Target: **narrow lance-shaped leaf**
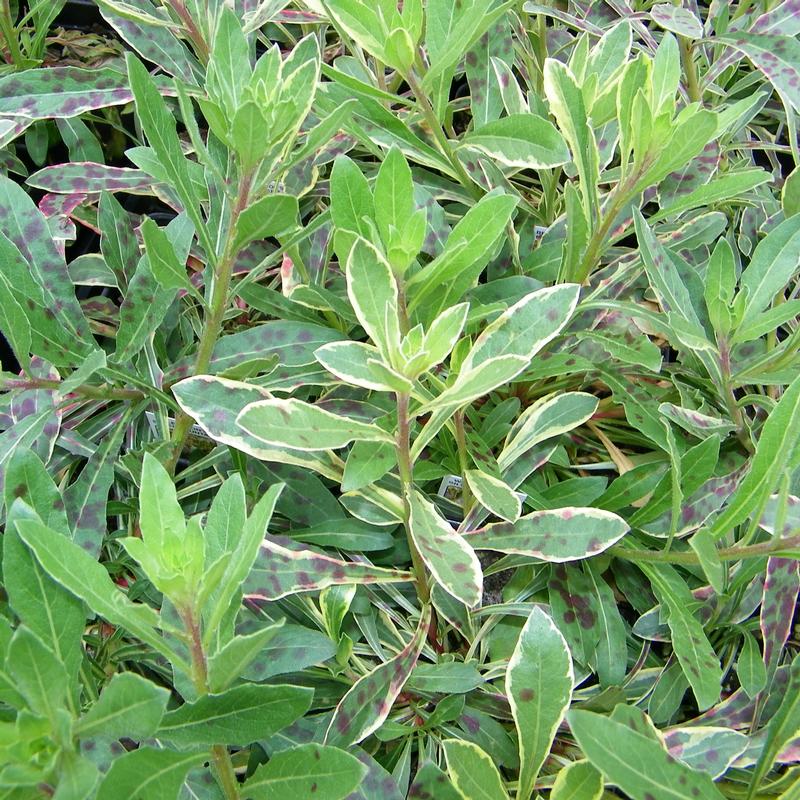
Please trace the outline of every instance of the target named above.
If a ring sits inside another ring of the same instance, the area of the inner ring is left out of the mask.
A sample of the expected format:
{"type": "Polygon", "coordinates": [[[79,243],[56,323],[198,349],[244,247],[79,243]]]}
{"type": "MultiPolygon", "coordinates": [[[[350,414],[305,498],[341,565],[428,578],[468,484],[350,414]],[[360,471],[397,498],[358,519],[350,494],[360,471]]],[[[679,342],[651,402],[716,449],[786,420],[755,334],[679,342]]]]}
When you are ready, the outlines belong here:
{"type": "Polygon", "coordinates": [[[466,539],[475,550],[487,550],[524,555],[552,562],[566,562],[597,555],[621,539],[629,529],[628,524],[616,514],[595,508],[563,508],[558,510],[538,511],[521,517],[515,522],[495,523],[467,536],[466,539]]]}
{"type": "Polygon", "coordinates": [[[634,800],[683,800],[689,796],[702,800],[723,800],[724,796],[714,784],[709,776],[692,770],[670,755],[659,742],[631,728],[626,724],[596,713],[574,709],[567,714],[571,730],[581,748],[592,764],[623,791],[634,800]]]}
{"type": "Polygon", "coordinates": [[[70,194],[82,192],[91,193],[124,191],[128,193],[153,193],[153,178],[140,170],[121,167],[115,167],[93,162],[71,162],[45,167],[27,178],[26,183],[30,186],[49,192],[70,194]]]}
{"type": "Polygon", "coordinates": [[[261,765],[245,783],[243,789],[244,794],[253,800],[283,800],[290,797],[316,796],[323,800],[339,800],[348,796],[359,784],[368,772],[356,757],[336,747],[313,744],[306,744],[275,753],[266,764],[261,765]]]}
{"type": "Polygon", "coordinates": [[[356,562],[347,562],[326,554],[306,549],[287,537],[266,536],[263,540],[252,570],[247,577],[244,584],[245,595],[252,598],[273,600],[300,592],[315,591],[334,585],[392,582],[403,582],[413,580],[413,576],[407,572],[376,567],[356,562]]]}
{"type": "Polygon", "coordinates": [[[298,719],[310,708],[313,693],[311,689],[303,686],[244,684],[230,689],[220,694],[208,694],[165,714],[156,733],[157,738],[182,746],[194,746],[223,744],[243,746],[267,737],[298,719]]]}
{"type": "Polygon", "coordinates": [[[587,761],[573,762],[562,769],[556,777],[551,794],[551,800],[601,800],[604,784],[602,776],[598,770],[587,761]]]}
{"type": "Polygon", "coordinates": [[[63,66],[44,69],[32,69],[3,76],[0,80],[0,114],[34,119],[65,118],[77,116],[92,110],[131,102],[132,95],[124,73],[110,68],[91,70],[70,66],[63,66]]]}
{"type": "Polygon", "coordinates": [[[253,403],[242,410],[235,422],[246,433],[268,444],[307,451],[338,449],[354,441],[393,442],[392,437],[380,428],[337,415],[309,403],[294,399],[272,399],[253,403]]]}
{"type": "Polygon", "coordinates": [[[792,631],[792,623],[800,586],[800,564],[796,558],[768,558],[760,615],[760,628],[762,635],[764,651],[763,656],[769,681],[772,677],[779,663],[786,643],[792,631]]]}
{"type": "Polygon", "coordinates": [[[521,514],[521,501],[515,492],[504,482],[492,476],[478,470],[466,470],[465,478],[477,501],[493,514],[508,522],[515,522],[521,514]]]}
{"type": "Polygon", "coordinates": [[[579,293],[579,286],[571,284],[565,284],[531,292],[513,305],[489,325],[480,335],[465,359],[461,370],[468,370],[491,358],[513,355],[531,358],[558,334],[569,320],[577,304],[579,293]]]}
{"type": "Polygon", "coordinates": [[[519,741],[520,765],[519,786],[516,797],[520,800],[530,800],[538,774],[550,750],[558,728],[570,704],[574,680],[571,656],[566,642],[550,617],[535,605],[524,626],[508,665],[506,676],[506,686],[519,741]]]}
{"type": "Polygon", "coordinates": [[[428,632],[431,619],[431,605],[425,605],[416,630],[409,642],[396,656],[360,678],[344,696],[336,707],[325,737],[325,743],[345,747],[361,741],[380,727],[389,714],[396,699],[417,661],[428,632]]]}
{"type": "Polygon", "coordinates": [[[719,538],[729,532],[731,528],[745,519],[764,502],[777,483],[780,476],[797,464],[800,439],[800,377],[798,375],[784,392],[776,407],[771,412],[763,426],[755,454],[751,459],[749,470],[725,509],[708,527],[714,537],[719,538]]]}
{"type": "Polygon", "coordinates": [[[182,665],[182,659],[176,655],[155,630],[160,623],[159,614],[149,606],[133,602],[115,585],[106,569],[77,545],[35,520],[20,520],[17,527],[21,538],[31,549],[46,572],[69,591],[86,602],[93,611],[113,624],[120,625],[160,652],[168,656],[174,665],[182,665]]]}
{"type": "Polygon", "coordinates": [[[410,499],[410,512],[409,527],[411,536],[425,564],[438,584],[449,593],[469,607],[476,607],[481,601],[483,580],[480,564],[476,555],[465,537],[453,530],[447,521],[439,515],[433,504],[417,492],[413,492],[410,499]]]}

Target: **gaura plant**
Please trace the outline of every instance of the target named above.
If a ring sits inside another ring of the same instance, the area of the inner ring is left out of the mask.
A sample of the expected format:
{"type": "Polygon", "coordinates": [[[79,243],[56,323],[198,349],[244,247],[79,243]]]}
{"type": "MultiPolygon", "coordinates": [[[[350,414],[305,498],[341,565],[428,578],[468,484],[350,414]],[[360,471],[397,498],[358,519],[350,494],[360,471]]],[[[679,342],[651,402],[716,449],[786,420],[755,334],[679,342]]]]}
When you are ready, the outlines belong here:
{"type": "Polygon", "coordinates": [[[0,794],[6,798],[364,799],[787,798],[797,795],[799,667],[793,617],[798,593],[800,392],[797,313],[800,191],[795,114],[800,107],[797,3],[560,3],[422,0],[98,1],[99,12],[132,52],[98,66],[10,64],[0,79],[0,326],[21,368],[2,375],[0,475],[4,521],[0,669],[0,794]]]}

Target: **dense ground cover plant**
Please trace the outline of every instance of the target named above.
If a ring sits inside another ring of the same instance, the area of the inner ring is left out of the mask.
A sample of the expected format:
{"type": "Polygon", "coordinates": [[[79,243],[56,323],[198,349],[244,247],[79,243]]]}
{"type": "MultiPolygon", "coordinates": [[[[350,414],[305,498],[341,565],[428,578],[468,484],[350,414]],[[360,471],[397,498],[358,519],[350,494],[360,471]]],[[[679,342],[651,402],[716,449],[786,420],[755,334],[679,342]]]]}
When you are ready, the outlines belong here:
{"type": "Polygon", "coordinates": [[[800,663],[794,617],[800,582],[799,211],[800,7],[795,1],[719,3],[325,0],[96,0],[106,32],[59,29],[60,4],[0,5],[5,64],[0,75],[0,328],[11,350],[3,364],[0,447],[3,612],[0,616],[0,797],[20,798],[457,800],[800,797],[800,663]]]}

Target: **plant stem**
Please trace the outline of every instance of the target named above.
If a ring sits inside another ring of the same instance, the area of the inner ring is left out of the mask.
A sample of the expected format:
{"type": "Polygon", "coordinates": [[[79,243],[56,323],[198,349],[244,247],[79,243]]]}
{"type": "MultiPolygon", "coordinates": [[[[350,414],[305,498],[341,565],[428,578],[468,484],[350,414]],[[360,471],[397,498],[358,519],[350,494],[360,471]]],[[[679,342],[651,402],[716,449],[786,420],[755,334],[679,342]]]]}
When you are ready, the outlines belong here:
{"type": "MultiPolygon", "coordinates": [[[[216,267],[211,290],[211,298],[209,315],[205,320],[198,348],[193,375],[203,374],[208,368],[219,335],[226,310],[234,263],[237,254],[233,247],[236,235],[236,229],[239,216],[246,206],[251,188],[252,173],[242,178],[236,200],[231,213],[230,225],[223,253],[216,267]]],[[[169,471],[173,472],[178,461],[192,422],[191,417],[181,411],[177,416],[172,438],[173,451],[168,466],[169,471]]]]}
{"type": "Polygon", "coordinates": [[[448,140],[429,99],[414,74],[413,70],[409,70],[406,79],[416,98],[417,102],[442,154],[446,157],[452,166],[460,183],[466,188],[475,199],[480,199],[482,193],[479,187],[474,183],[465,170],[448,140]]]}
{"type": "Polygon", "coordinates": [[[427,605],[430,601],[430,591],[424,564],[410,532],[410,501],[413,482],[413,463],[411,458],[409,405],[410,395],[406,392],[396,393],[398,422],[396,446],[398,461],[398,469],[401,486],[404,510],[404,524],[416,579],[417,594],[421,603],[427,605]]]}
{"type": "MultiPolygon", "coordinates": [[[[753,545],[739,546],[720,548],[717,552],[720,561],[734,561],[739,559],[766,556],[795,548],[800,547],[800,534],[783,538],[776,538],[753,545]]],[[[639,561],[689,565],[700,565],[700,560],[694,552],[672,552],[631,549],[623,546],[613,546],[607,551],[610,555],[631,561],[639,561]]]]}
{"type": "Polygon", "coordinates": [[[606,212],[603,216],[601,223],[595,230],[591,237],[579,268],[570,277],[576,282],[583,284],[587,283],[589,277],[597,262],[602,255],[604,243],[609,232],[621,209],[629,199],[630,190],[629,186],[633,184],[633,180],[629,179],[618,184],[614,190],[606,212]]]}
{"type": "Polygon", "coordinates": [[[208,63],[210,56],[209,46],[185,5],[183,0],[172,0],[170,5],[183,24],[188,36],[195,48],[200,59],[204,64],[208,63]]]}
{"type": "MultiPolygon", "coordinates": [[[[100,385],[83,385],[75,387],[70,393],[91,399],[106,400],[131,400],[135,401],[145,399],[146,395],[141,391],[133,389],[123,389],[110,386],[106,384],[100,385]]],[[[61,388],[62,381],[40,378],[20,378],[18,379],[0,379],[0,390],[12,390],[51,389],[57,391],[61,388]]]]}
{"type": "Polygon", "coordinates": [[[682,64],[686,79],[686,86],[688,95],[691,102],[702,102],[702,93],[699,85],[697,69],[696,63],[693,57],[693,45],[691,41],[683,36],[679,36],[679,44],[682,64]]]}
{"type": "Polygon", "coordinates": [[[462,506],[465,517],[472,504],[472,497],[466,477],[466,472],[469,468],[469,458],[464,423],[464,411],[457,411],[454,415],[454,424],[462,481],[462,506]]]}
{"type": "Polygon", "coordinates": [[[0,30],[6,43],[11,61],[16,67],[22,62],[23,58],[19,45],[16,31],[14,27],[14,22],[11,14],[9,0],[2,0],[2,4],[0,4],[0,30]]]}
{"type": "MultiPolygon", "coordinates": [[[[181,614],[185,627],[190,639],[191,667],[192,679],[196,692],[200,695],[205,695],[209,693],[207,658],[202,642],[202,634],[193,609],[186,609],[181,614]]],[[[222,745],[213,745],[212,750],[212,757],[219,785],[223,792],[226,800],[240,800],[238,783],[230,756],[226,747],[222,745]]]]}

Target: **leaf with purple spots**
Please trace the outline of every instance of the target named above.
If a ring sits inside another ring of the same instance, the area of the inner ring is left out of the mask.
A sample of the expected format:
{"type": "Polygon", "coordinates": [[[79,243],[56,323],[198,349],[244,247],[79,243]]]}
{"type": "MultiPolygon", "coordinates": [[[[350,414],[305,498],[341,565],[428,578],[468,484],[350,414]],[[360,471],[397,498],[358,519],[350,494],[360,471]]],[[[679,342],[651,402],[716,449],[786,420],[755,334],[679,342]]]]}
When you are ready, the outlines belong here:
{"type": "Polygon", "coordinates": [[[628,524],[616,514],[593,508],[563,508],[556,510],[537,511],[519,518],[515,523],[497,523],[489,525],[466,537],[467,541],[475,550],[491,550],[505,553],[523,555],[551,562],[564,562],[582,559],[599,554],[621,539],[629,529],[628,524]]]}
{"type": "Polygon", "coordinates": [[[729,46],[741,52],[766,76],[784,100],[789,102],[797,112],[800,108],[800,44],[795,37],[754,33],[736,32],[715,37],[715,41],[729,46]]]}
{"type": "Polygon", "coordinates": [[[422,559],[436,582],[447,592],[470,608],[476,607],[481,601],[483,580],[480,564],[476,555],[465,538],[454,530],[436,510],[434,505],[418,492],[412,492],[410,499],[409,531],[422,559]]]}
{"type": "Polygon", "coordinates": [[[138,169],[108,166],[99,163],[87,162],[71,162],[45,167],[26,179],[27,185],[49,192],[69,194],[79,192],[94,194],[106,191],[110,192],[121,191],[133,194],[152,194],[153,178],[138,169]]]}
{"type": "Polygon", "coordinates": [[[518,736],[520,761],[519,786],[516,797],[520,800],[529,800],[533,793],[538,774],[552,746],[558,728],[571,702],[574,679],[571,655],[566,642],[551,618],[535,605],[521,632],[506,672],[506,688],[518,736]]]}
{"type": "Polygon", "coordinates": [[[414,634],[405,647],[394,657],[360,678],[344,696],[337,706],[326,734],[325,743],[343,747],[358,743],[380,727],[389,714],[395,701],[418,659],[427,635],[431,620],[431,606],[426,604],[423,608],[419,622],[414,634]]]}
{"type": "Polygon", "coordinates": [[[592,586],[588,576],[580,569],[580,565],[557,565],[552,568],[547,587],[550,604],[550,612],[558,628],[566,640],[575,661],[585,666],[594,665],[600,636],[597,615],[593,607],[592,586]]]}
{"type": "Polygon", "coordinates": [[[0,224],[4,235],[18,250],[27,265],[31,276],[38,286],[38,292],[24,299],[37,304],[44,303],[46,317],[55,318],[74,339],[73,349],[85,355],[94,345],[93,338],[76,297],[74,287],[70,279],[64,257],[55,244],[46,218],[36,206],[24,189],[5,176],[0,176],[0,224]]]}
{"type": "Polygon", "coordinates": [[[77,478],[64,492],[64,503],[72,529],[72,537],[73,541],[96,558],[99,556],[107,528],[106,521],[106,511],[108,494],[115,477],[114,467],[124,435],[127,431],[130,417],[128,413],[123,413],[120,420],[112,431],[105,436],[77,478]]]}
{"type": "Polygon", "coordinates": [[[43,69],[31,69],[4,76],[0,80],[0,115],[37,119],[73,117],[89,111],[130,102],[132,96],[125,74],[111,68],[85,69],[72,66],[63,66],[43,69]]]}
{"type": "Polygon", "coordinates": [[[708,774],[715,779],[723,775],[730,765],[744,752],[748,745],[748,737],[744,734],[722,727],[672,728],[664,737],[664,743],[671,754],[693,769],[708,774]]]}
{"type": "Polygon", "coordinates": [[[780,661],[784,647],[791,633],[795,608],[800,590],[800,563],[797,559],[772,557],[768,558],[760,616],[760,628],[762,633],[764,662],[767,668],[768,680],[771,680],[780,661]]]}
{"type": "Polygon", "coordinates": [[[244,408],[235,421],[246,433],[270,445],[305,451],[312,451],[342,448],[353,441],[394,442],[392,436],[377,426],[359,422],[327,411],[313,404],[291,398],[263,400],[253,403],[244,408]]]}
{"type": "MultiPolygon", "coordinates": [[[[170,28],[164,25],[155,25],[118,14],[101,2],[100,11],[105,20],[115,29],[122,39],[141,55],[145,60],[158,65],[169,73],[190,85],[197,84],[202,75],[202,69],[189,49],[174,34],[170,28]]],[[[125,0],[126,9],[136,10],[153,19],[160,19],[156,7],[148,0],[125,0]]]]}
{"type": "Polygon", "coordinates": [[[418,768],[408,794],[408,800],[463,800],[463,796],[458,792],[444,772],[434,763],[427,761],[418,768]]]}
{"type": "MultiPolygon", "coordinates": [[[[211,375],[217,374],[252,358],[266,358],[274,354],[278,356],[280,365],[290,367],[315,364],[315,350],[328,343],[342,341],[342,335],[335,330],[311,323],[282,320],[274,320],[241,331],[223,336],[216,343],[207,372],[211,375]]],[[[178,361],[165,373],[165,381],[174,381],[186,376],[197,357],[192,356],[178,361]]]]}
{"type": "Polygon", "coordinates": [[[726,420],[717,417],[713,417],[692,409],[679,406],[672,403],[661,403],[658,408],[659,412],[691,434],[700,438],[704,439],[713,434],[724,436],[736,428],[726,420]]]}
{"type": "Polygon", "coordinates": [[[244,584],[245,595],[253,599],[274,600],[297,593],[320,590],[334,585],[406,582],[413,580],[411,573],[398,570],[382,568],[355,562],[348,562],[318,551],[307,549],[287,537],[269,536],[264,538],[252,569],[244,584]]]}
{"type": "Polygon", "coordinates": [[[692,770],[672,756],[659,742],[621,722],[603,715],[583,710],[571,710],[568,715],[569,726],[579,745],[592,764],[612,783],[634,800],[685,800],[688,796],[700,800],[723,800],[724,796],[716,787],[709,776],[692,770]]]}
{"type": "Polygon", "coordinates": [[[465,57],[466,75],[470,90],[470,102],[473,120],[478,125],[498,119],[503,109],[503,101],[500,80],[493,64],[493,59],[510,68],[514,62],[513,44],[508,18],[504,16],[483,35],[465,57]]]}
{"type": "Polygon", "coordinates": [[[691,687],[700,710],[705,710],[718,702],[721,690],[722,672],[719,660],[701,624],[693,612],[693,597],[685,582],[676,569],[666,564],[655,565],[640,563],[639,567],[649,579],[653,589],[667,615],[667,620],[672,636],[673,650],[691,687]]]}
{"type": "Polygon", "coordinates": [[[270,447],[260,440],[246,433],[235,423],[239,413],[246,407],[255,402],[271,398],[269,393],[258,387],[245,383],[204,375],[185,379],[172,386],[172,392],[181,408],[195,420],[208,436],[215,440],[262,460],[307,467],[338,482],[342,476],[341,470],[326,453],[314,453],[270,447]]]}
{"type": "Polygon", "coordinates": [[[759,522],[759,526],[774,536],[779,537],[787,537],[800,530],[800,497],[791,494],[786,497],[784,506],[780,495],[772,495],[765,505],[759,522]],[[776,530],[779,520],[783,520],[783,525],[780,531],[776,530]]]}

